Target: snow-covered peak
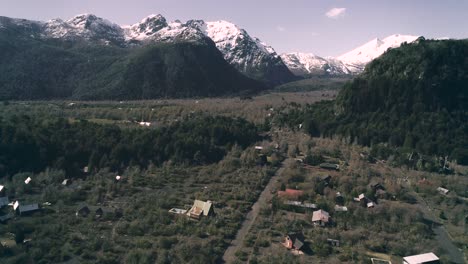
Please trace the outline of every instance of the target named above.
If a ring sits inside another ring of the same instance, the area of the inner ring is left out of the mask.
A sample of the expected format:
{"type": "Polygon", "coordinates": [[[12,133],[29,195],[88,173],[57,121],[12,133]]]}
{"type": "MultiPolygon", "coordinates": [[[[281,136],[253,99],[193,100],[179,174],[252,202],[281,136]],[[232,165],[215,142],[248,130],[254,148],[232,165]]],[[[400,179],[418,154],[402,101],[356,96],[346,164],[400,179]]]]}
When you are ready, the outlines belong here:
{"type": "Polygon", "coordinates": [[[77,38],[92,39],[104,41],[115,41],[123,39],[123,29],[118,25],[107,20],[92,14],[80,14],[66,21],[59,19],[54,19],[47,21],[44,25],[44,37],[56,38],[75,39],[77,38]]]}
{"type": "Polygon", "coordinates": [[[349,74],[350,72],[344,64],[340,61],[333,58],[324,58],[311,53],[292,52],[294,53],[286,53],[281,55],[281,58],[286,65],[291,71],[297,75],[303,76],[316,74],[335,75],[340,75],[349,74]]]}
{"type": "Polygon", "coordinates": [[[127,39],[143,40],[146,38],[154,36],[158,31],[168,26],[166,19],[160,14],[156,15],[152,14],[139,22],[131,26],[127,29],[128,33],[127,35],[127,39]]]}
{"type": "Polygon", "coordinates": [[[338,57],[337,58],[347,65],[353,72],[358,72],[362,70],[367,63],[380,56],[387,50],[390,48],[394,48],[398,47],[405,42],[410,43],[416,40],[420,36],[404,35],[395,34],[387,37],[382,40],[378,38],[374,39],[363,45],[357,48],[338,57]]]}

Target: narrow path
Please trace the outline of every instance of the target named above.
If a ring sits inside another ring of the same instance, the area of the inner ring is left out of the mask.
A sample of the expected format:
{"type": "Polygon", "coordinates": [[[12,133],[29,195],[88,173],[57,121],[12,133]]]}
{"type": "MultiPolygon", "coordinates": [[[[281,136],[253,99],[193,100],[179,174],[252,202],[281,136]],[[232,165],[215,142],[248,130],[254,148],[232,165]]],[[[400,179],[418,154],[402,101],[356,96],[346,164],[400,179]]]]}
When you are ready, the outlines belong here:
{"type": "Polygon", "coordinates": [[[255,221],[258,215],[260,210],[263,206],[267,205],[273,196],[271,192],[272,192],[275,184],[284,170],[284,166],[288,159],[285,159],[282,163],[280,167],[276,172],[274,176],[272,176],[269,182],[264,189],[257,200],[252,207],[251,211],[247,215],[240,228],[235,238],[225,252],[223,256],[223,261],[226,263],[233,263],[236,259],[235,253],[242,247],[243,241],[245,237],[255,221]]]}

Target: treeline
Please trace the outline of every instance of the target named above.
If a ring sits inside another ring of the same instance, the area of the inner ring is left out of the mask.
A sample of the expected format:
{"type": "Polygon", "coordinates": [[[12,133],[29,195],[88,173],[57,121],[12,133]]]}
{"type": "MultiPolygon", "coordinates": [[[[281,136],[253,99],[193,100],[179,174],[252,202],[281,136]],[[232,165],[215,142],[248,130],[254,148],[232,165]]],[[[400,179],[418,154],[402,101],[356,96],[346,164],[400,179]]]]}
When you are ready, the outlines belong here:
{"type": "Polygon", "coordinates": [[[169,161],[177,163],[196,164],[205,164],[219,161],[232,146],[238,145],[244,148],[258,139],[257,130],[255,126],[243,119],[235,119],[224,117],[196,117],[180,121],[171,126],[154,129],[137,128],[133,129],[123,129],[113,125],[101,125],[85,121],[71,122],[65,119],[33,119],[28,116],[13,116],[0,120],[0,177],[21,172],[39,172],[48,167],[62,169],[69,175],[78,175],[86,165],[91,170],[102,168],[109,168],[117,171],[129,166],[147,167],[151,164],[158,165],[169,161]]]}
{"type": "Polygon", "coordinates": [[[468,98],[468,42],[451,40],[445,41],[430,41],[419,38],[418,43],[406,44],[400,48],[387,51],[384,55],[371,63],[363,74],[344,86],[335,102],[324,102],[306,107],[302,109],[295,106],[289,111],[278,118],[279,123],[294,126],[301,123],[310,134],[316,136],[331,136],[338,135],[356,143],[369,146],[383,143],[390,147],[403,147],[407,152],[416,151],[422,154],[447,156],[461,164],[468,164],[468,98]]]}

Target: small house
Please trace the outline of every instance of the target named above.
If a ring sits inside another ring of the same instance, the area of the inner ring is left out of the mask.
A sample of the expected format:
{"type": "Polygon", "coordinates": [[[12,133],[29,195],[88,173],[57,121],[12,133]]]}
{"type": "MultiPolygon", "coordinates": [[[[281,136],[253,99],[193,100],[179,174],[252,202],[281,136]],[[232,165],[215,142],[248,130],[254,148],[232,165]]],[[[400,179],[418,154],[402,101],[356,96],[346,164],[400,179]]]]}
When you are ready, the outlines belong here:
{"type": "Polygon", "coordinates": [[[327,239],[327,243],[331,246],[335,247],[339,247],[340,246],[340,242],[339,240],[331,239],[327,239]]]}
{"type": "Polygon", "coordinates": [[[151,122],[146,122],[143,121],[139,122],[139,124],[140,126],[149,127],[151,126],[151,122]]]}
{"type": "Polygon", "coordinates": [[[87,166],[86,165],[83,169],[84,174],[85,173],[88,173],[89,171],[89,167],[87,166]]]}
{"type": "Polygon", "coordinates": [[[29,184],[31,181],[32,180],[31,177],[28,177],[24,182],[26,183],[24,184],[29,184]]]}
{"type": "Polygon", "coordinates": [[[356,198],[352,198],[355,199],[353,200],[359,202],[366,199],[365,195],[362,193],[356,198]]]}
{"type": "Polygon", "coordinates": [[[35,204],[24,205],[20,205],[18,208],[19,214],[22,215],[31,214],[39,210],[40,210],[39,206],[36,202],[35,204]]]}
{"type": "Polygon", "coordinates": [[[440,263],[439,260],[439,259],[434,253],[430,252],[431,253],[427,253],[418,255],[408,256],[403,258],[403,264],[433,264],[440,263]]]}
{"type": "Polygon", "coordinates": [[[4,195],[3,194],[5,190],[5,186],[4,185],[0,185],[0,195],[4,195]]]}
{"type": "Polygon", "coordinates": [[[330,220],[330,218],[329,213],[325,211],[320,209],[321,210],[315,211],[313,212],[312,221],[314,224],[315,225],[324,226],[328,224],[330,220]]]}
{"type": "Polygon", "coordinates": [[[62,181],[62,185],[65,186],[66,186],[70,185],[71,181],[70,179],[66,179],[62,181]]]}
{"type": "Polygon", "coordinates": [[[445,195],[447,195],[449,192],[449,190],[445,188],[441,187],[438,187],[437,190],[440,194],[445,195]]]}
{"type": "Polygon", "coordinates": [[[196,219],[200,219],[201,216],[208,216],[213,214],[214,213],[212,203],[211,201],[206,201],[206,202],[199,200],[195,200],[193,205],[189,211],[188,210],[187,215],[191,218],[196,219]]]}
{"type": "Polygon", "coordinates": [[[279,196],[277,197],[284,198],[294,200],[298,200],[300,197],[304,195],[304,192],[302,190],[288,189],[284,190],[286,191],[278,191],[277,195],[279,196]]]}
{"type": "Polygon", "coordinates": [[[302,233],[300,232],[291,232],[293,233],[288,233],[285,237],[284,241],[282,244],[288,249],[295,250],[299,250],[303,247],[304,243],[304,237],[302,233]]]}
{"type": "Polygon", "coordinates": [[[344,199],[343,195],[339,192],[337,192],[336,195],[335,199],[335,203],[339,205],[344,205],[344,199]]]}
{"type": "Polygon", "coordinates": [[[5,207],[3,206],[8,206],[9,202],[10,204],[8,197],[0,197],[0,208],[5,207]]]}
{"type": "Polygon", "coordinates": [[[79,208],[78,209],[76,212],[76,216],[80,216],[85,217],[89,215],[90,211],[91,210],[87,207],[89,206],[84,205],[79,208]]]}
{"type": "Polygon", "coordinates": [[[339,168],[340,168],[338,164],[326,163],[323,163],[319,164],[319,167],[323,169],[332,170],[339,170],[339,168]]]}
{"type": "Polygon", "coordinates": [[[335,205],[334,209],[336,213],[337,212],[347,212],[348,210],[349,209],[345,206],[335,205]]]}
{"type": "Polygon", "coordinates": [[[370,201],[371,202],[368,202],[366,206],[368,207],[366,208],[374,208],[375,206],[375,204],[374,203],[370,201]]]}
{"type": "Polygon", "coordinates": [[[258,151],[262,151],[263,150],[263,146],[255,146],[255,150],[258,151]]]}

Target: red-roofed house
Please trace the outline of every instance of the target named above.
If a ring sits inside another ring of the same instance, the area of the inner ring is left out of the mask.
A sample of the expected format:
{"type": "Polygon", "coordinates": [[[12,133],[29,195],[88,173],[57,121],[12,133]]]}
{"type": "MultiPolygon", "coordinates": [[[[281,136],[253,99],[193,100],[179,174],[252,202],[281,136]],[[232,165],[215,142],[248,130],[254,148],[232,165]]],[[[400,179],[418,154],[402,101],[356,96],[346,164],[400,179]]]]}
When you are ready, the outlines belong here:
{"type": "Polygon", "coordinates": [[[292,200],[296,200],[300,197],[304,195],[304,192],[301,190],[287,189],[284,191],[278,191],[278,197],[283,198],[291,199],[292,200]]]}

